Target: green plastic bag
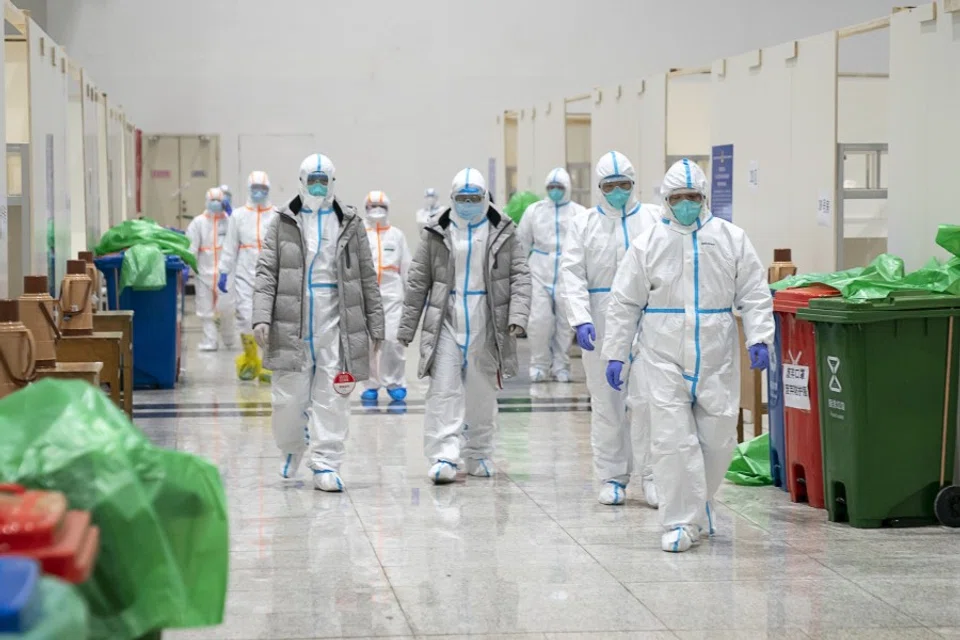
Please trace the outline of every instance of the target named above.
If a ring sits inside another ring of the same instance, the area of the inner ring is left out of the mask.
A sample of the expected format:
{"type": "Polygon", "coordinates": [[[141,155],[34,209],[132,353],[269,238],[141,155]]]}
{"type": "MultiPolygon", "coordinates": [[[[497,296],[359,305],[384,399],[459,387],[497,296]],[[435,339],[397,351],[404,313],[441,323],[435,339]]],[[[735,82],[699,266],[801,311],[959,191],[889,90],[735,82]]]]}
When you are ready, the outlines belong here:
{"type": "Polygon", "coordinates": [[[532,204],[542,199],[535,193],[530,191],[516,192],[510,199],[505,209],[505,212],[515,224],[519,224],[522,217],[527,208],[532,204]]]}
{"type": "Polygon", "coordinates": [[[114,253],[125,250],[137,245],[147,243],[156,245],[166,255],[174,254],[178,256],[196,272],[197,268],[196,258],[190,251],[190,242],[185,235],[161,226],[149,219],[139,219],[126,221],[109,229],[102,237],[94,252],[98,256],[114,253]]]}
{"type": "Polygon", "coordinates": [[[41,604],[40,620],[25,634],[12,634],[0,633],[0,640],[61,640],[69,638],[71,640],[86,640],[88,636],[88,613],[84,601],[74,586],[52,576],[43,576],[37,587],[41,604]]]}
{"type": "Polygon", "coordinates": [[[162,290],[166,285],[166,257],[160,248],[155,244],[150,243],[146,244],[139,244],[132,246],[124,252],[121,270],[120,285],[120,291],[129,286],[136,290],[162,290]]]}
{"type": "Polygon", "coordinates": [[[769,434],[765,433],[760,436],[739,444],[734,451],[734,456],[726,474],[726,479],[735,484],[747,486],[765,486],[773,484],[770,463],[770,451],[769,434]]]}
{"type": "Polygon", "coordinates": [[[82,382],[45,379],[0,400],[0,481],[18,483],[30,488],[61,491],[67,496],[71,508],[89,510],[101,533],[100,551],[92,578],[78,588],[90,611],[90,638],[118,640],[137,638],[157,629],[214,625],[222,623],[228,576],[228,521],[225,495],[218,470],[208,462],[193,455],[156,448],[100,390],[82,382]]]}

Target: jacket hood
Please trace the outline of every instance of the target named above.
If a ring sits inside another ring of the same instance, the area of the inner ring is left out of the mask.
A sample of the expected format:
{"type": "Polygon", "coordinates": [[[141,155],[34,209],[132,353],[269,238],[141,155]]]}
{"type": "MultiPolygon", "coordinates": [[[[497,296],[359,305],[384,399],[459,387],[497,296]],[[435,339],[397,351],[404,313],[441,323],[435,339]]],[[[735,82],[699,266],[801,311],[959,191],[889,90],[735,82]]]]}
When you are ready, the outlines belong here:
{"type": "Polygon", "coordinates": [[[696,163],[688,159],[684,158],[673,165],[667,172],[664,177],[661,188],[661,195],[663,199],[665,217],[672,221],[679,223],[676,219],[669,205],[668,198],[672,193],[680,191],[700,193],[703,197],[703,205],[699,218],[702,223],[711,216],[708,206],[708,181],[704,172],[696,163]]]}
{"type": "Polygon", "coordinates": [[[624,216],[635,208],[638,201],[636,195],[636,172],[630,160],[623,154],[617,151],[609,151],[599,158],[595,168],[598,207],[604,214],[613,217],[624,216]],[[622,209],[615,209],[608,202],[599,188],[600,183],[606,179],[616,176],[620,176],[631,179],[634,184],[628,201],[622,209]]]}
{"type": "Polygon", "coordinates": [[[546,177],[544,184],[545,187],[552,183],[561,183],[564,187],[564,196],[559,204],[568,204],[571,200],[571,191],[572,187],[571,178],[565,168],[561,167],[557,167],[549,172],[546,177]]]}

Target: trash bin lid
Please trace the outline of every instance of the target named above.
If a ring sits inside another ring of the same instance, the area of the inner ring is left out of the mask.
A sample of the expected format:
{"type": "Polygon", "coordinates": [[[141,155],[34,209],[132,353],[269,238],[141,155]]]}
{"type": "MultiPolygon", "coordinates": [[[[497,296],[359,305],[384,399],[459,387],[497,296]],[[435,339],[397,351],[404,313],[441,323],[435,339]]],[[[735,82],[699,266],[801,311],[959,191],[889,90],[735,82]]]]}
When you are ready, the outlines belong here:
{"type": "Polygon", "coordinates": [[[887,298],[874,300],[856,301],[846,300],[838,297],[812,299],[806,309],[800,309],[797,313],[798,317],[816,322],[825,322],[845,324],[859,324],[919,317],[937,317],[960,316],[960,296],[941,294],[933,294],[923,291],[901,291],[891,293],[887,298]]]}
{"type": "Polygon", "coordinates": [[[775,311],[795,314],[799,310],[808,307],[812,299],[826,297],[835,297],[841,295],[838,289],[825,285],[817,284],[806,287],[789,289],[782,290],[775,292],[773,304],[775,311]]]}

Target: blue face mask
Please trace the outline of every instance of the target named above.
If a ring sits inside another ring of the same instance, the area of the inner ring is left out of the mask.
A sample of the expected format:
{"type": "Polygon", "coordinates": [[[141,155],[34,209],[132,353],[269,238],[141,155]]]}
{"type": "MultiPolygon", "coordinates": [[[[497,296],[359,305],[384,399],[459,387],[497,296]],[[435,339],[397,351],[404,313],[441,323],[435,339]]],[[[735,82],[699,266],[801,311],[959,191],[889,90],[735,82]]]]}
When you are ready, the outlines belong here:
{"type": "Polygon", "coordinates": [[[605,198],[612,208],[620,210],[626,205],[630,198],[631,191],[618,187],[608,194],[605,194],[605,198]]]}
{"type": "Polygon", "coordinates": [[[460,218],[469,223],[481,217],[484,212],[484,203],[468,203],[454,202],[454,209],[456,213],[460,218]]]}
{"type": "Polygon", "coordinates": [[[218,201],[210,201],[207,205],[207,210],[213,213],[220,213],[224,210],[222,202],[218,201]]]}
{"type": "Polygon", "coordinates": [[[698,203],[687,200],[684,200],[670,207],[674,216],[681,225],[688,226],[694,223],[699,217],[702,210],[702,203],[698,203]]]}
{"type": "Polygon", "coordinates": [[[558,188],[551,188],[547,192],[549,199],[555,203],[561,203],[564,198],[565,194],[565,190],[558,188]]]}
{"type": "Polygon", "coordinates": [[[253,188],[250,192],[250,199],[253,203],[258,204],[262,204],[267,200],[269,193],[269,189],[257,188],[253,188]]]}
{"type": "Polygon", "coordinates": [[[310,195],[316,197],[325,197],[328,192],[328,187],[324,185],[319,184],[308,185],[307,190],[310,195]]]}

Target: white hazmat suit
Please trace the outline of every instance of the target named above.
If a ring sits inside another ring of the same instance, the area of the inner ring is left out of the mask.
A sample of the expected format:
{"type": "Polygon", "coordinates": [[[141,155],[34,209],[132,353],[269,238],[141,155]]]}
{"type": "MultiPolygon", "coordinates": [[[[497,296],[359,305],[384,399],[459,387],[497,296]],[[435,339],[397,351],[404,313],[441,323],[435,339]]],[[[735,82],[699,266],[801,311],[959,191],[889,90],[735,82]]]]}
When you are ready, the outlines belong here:
{"type": "Polygon", "coordinates": [[[571,200],[571,179],[565,168],[555,168],[547,175],[545,185],[558,184],[563,186],[563,195],[556,201],[548,197],[529,206],[524,213],[518,226],[518,237],[527,253],[532,287],[531,312],[527,331],[530,347],[530,376],[532,382],[540,382],[552,377],[560,382],[569,382],[570,350],[574,332],[566,316],[565,305],[559,303],[558,294],[563,241],[574,218],[584,212],[584,208],[571,200]]]}
{"type": "Polygon", "coordinates": [[[406,364],[405,348],[397,341],[397,334],[402,313],[406,278],[412,258],[403,231],[389,223],[389,198],[381,191],[373,191],[368,194],[365,204],[366,210],[365,226],[377,275],[385,318],[385,339],[378,353],[371,349],[371,362],[370,377],[366,384],[366,390],[362,396],[364,400],[375,400],[379,389],[384,386],[393,401],[403,401],[406,396],[405,368],[406,364]]]}
{"type": "MultiPolygon", "coordinates": [[[[634,188],[624,206],[617,210],[600,193],[599,205],[574,218],[567,233],[561,261],[561,289],[568,319],[572,328],[591,322],[596,330],[595,349],[583,351],[582,358],[591,399],[591,440],[596,475],[603,485],[599,500],[605,504],[621,504],[637,458],[645,496],[652,507],[656,505],[649,460],[649,430],[643,418],[639,396],[632,396],[629,406],[627,395],[609,388],[605,375],[607,360],[600,355],[607,338],[606,325],[611,288],[615,275],[632,239],[660,221],[660,207],[638,203],[634,188]]],[[[602,155],[596,166],[597,184],[618,175],[635,182],[635,170],[627,157],[615,150],[602,155]]],[[[627,380],[629,373],[629,359],[622,373],[627,380]]]]}
{"type": "Polygon", "coordinates": [[[424,207],[417,211],[416,218],[418,230],[422,230],[431,219],[444,210],[438,204],[438,197],[435,189],[429,188],[425,190],[424,198],[425,200],[424,207]]]}
{"type": "Polygon", "coordinates": [[[200,351],[217,351],[221,336],[225,347],[232,348],[237,341],[236,318],[233,295],[220,293],[217,289],[219,261],[229,229],[230,220],[223,210],[225,194],[218,188],[211,188],[206,193],[207,209],[191,221],[186,231],[186,235],[190,242],[190,252],[197,256],[198,272],[195,281],[196,301],[196,315],[201,319],[203,336],[199,346],[200,351]],[[220,328],[218,336],[217,319],[218,311],[220,318],[220,328]]]}
{"type": "Polygon", "coordinates": [[[712,529],[709,506],[726,473],[735,443],[740,390],[738,327],[732,310],[740,310],[748,345],[772,344],[774,333],[771,297],[764,267],[743,230],[712,215],[706,205],[707,179],[699,167],[686,159],[675,164],[666,174],[661,192],[666,202],[675,193],[699,193],[704,203],[690,225],[682,225],[670,208],[663,209],[663,219],[634,240],[617,273],[608,310],[607,339],[603,349],[603,360],[626,360],[631,350],[637,326],[641,322],[637,366],[651,428],[655,479],[660,501],[659,520],[666,530],[661,545],[665,551],[683,551],[698,542],[702,531],[712,529]]]}
{"type": "Polygon", "coordinates": [[[349,397],[339,395],[333,388],[334,377],[341,371],[340,346],[340,316],[338,283],[337,245],[340,232],[340,223],[334,208],[335,167],[328,157],[317,154],[308,157],[302,164],[299,172],[302,207],[296,217],[304,247],[305,264],[303,302],[306,317],[304,338],[307,349],[307,364],[305,370],[297,372],[274,372],[272,389],[274,413],[272,423],[277,446],[286,455],[283,477],[292,477],[298,468],[307,443],[310,450],[308,466],[314,473],[314,481],[318,489],[326,491],[342,491],[343,485],[338,473],[344,454],[344,443],[348,434],[350,409],[349,397]],[[325,195],[312,195],[308,190],[308,176],[323,173],[329,181],[325,195]]]}

